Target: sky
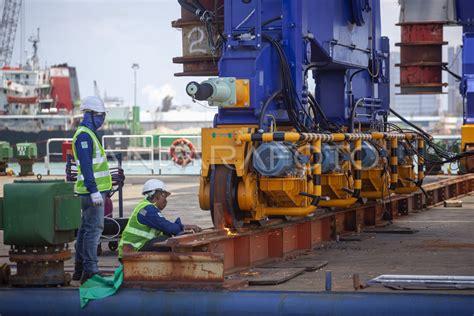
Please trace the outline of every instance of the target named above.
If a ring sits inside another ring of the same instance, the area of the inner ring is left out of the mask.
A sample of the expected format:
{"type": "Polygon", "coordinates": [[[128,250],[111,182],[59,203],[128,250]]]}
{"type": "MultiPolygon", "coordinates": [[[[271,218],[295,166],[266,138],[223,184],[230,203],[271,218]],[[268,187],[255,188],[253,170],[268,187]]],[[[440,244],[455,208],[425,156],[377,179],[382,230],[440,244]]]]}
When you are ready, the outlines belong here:
{"type": "MultiPolygon", "coordinates": [[[[66,62],[77,69],[81,97],[93,94],[93,83],[95,79],[103,95],[105,90],[108,96],[122,97],[127,105],[133,103],[134,91],[132,63],[138,63],[140,68],[137,72],[137,103],[144,109],[153,110],[160,104],[164,96],[173,95],[175,104],[188,104],[192,102],[185,92],[185,85],[194,78],[177,78],[172,75],[183,70],[181,65],[172,63],[172,57],[182,56],[181,31],[171,28],[171,21],[178,19],[180,15],[180,8],[176,0],[24,0],[23,14],[24,18],[18,29],[12,60],[12,64],[18,64],[22,54],[25,62],[25,49],[31,54],[31,44],[26,40],[40,28],[39,58],[42,65],[52,65],[66,62]],[[20,42],[24,38],[23,50],[20,42]]],[[[382,34],[390,38],[393,49],[395,43],[400,41],[400,30],[397,26],[399,8],[396,0],[382,0],[382,34]]],[[[461,40],[459,28],[449,27],[445,32],[445,38],[453,45],[459,45],[461,40]]]]}

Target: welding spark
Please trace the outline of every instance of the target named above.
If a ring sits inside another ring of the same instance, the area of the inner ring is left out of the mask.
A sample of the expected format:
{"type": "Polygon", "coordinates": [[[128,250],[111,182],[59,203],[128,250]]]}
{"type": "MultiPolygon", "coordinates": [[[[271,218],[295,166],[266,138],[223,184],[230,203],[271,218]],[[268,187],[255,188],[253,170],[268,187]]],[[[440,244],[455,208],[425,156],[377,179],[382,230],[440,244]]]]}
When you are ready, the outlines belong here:
{"type": "Polygon", "coordinates": [[[224,229],[226,232],[227,236],[234,236],[238,234],[234,232],[229,229],[230,228],[224,227],[224,229]]]}

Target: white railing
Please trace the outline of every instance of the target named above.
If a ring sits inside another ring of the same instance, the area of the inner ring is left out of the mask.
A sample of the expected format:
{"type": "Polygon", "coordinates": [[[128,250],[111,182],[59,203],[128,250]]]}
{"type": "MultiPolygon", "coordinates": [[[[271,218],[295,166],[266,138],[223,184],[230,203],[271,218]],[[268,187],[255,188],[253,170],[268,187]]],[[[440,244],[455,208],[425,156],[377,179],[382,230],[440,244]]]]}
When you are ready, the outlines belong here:
{"type": "Polygon", "coordinates": [[[117,152],[126,153],[149,153],[149,160],[141,160],[141,163],[146,167],[150,169],[152,174],[154,174],[154,152],[153,139],[153,135],[102,135],[102,145],[106,153],[119,153],[117,152]],[[126,150],[121,148],[113,149],[114,148],[107,149],[105,141],[107,139],[122,139],[124,138],[142,140],[144,145],[146,146],[146,140],[150,138],[150,145],[149,147],[130,147],[130,143],[126,150]]]}
{"type": "Polygon", "coordinates": [[[49,138],[46,144],[46,149],[45,164],[45,168],[48,176],[51,173],[50,156],[62,156],[62,151],[58,153],[59,152],[55,152],[51,153],[50,150],[50,144],[53,142],[64,142],[68,141],[72,142],[73,139],[71,138],[51,138],[50,140],[49,138]]]}
{"type": "MultiPolygon", "coordinates": [[[[201,164],[200,157],[185,167],[178,166],[165,154],[169,153],[170,147],[169,143],[176,139],[185,138],[193,143],[196,153],[200,156],[202,147],[200,135],[168,135],[158,136],[158,162],[155,166],[155,149],[153,141],[153,135],[103,135],[101,141],[106,153],[119,153],[132,154],[136,157],[141,158],[140,153],[147,154],[147,159],[137,159],[133,161],[128,160],[126,164],[132,174],[134,170],[146,170],[152,174],[187,175],[199,174],[201,164]],[[143,143],[139,146],[133,146],[132,140],[123,148],[113,148],[115,142],[110,146],[112,141],[109,139],[125,139],[134,140],[143,143]],[[106,147],[108,142],[109,148],[106,147]]],[[[51,162],[52,156],[61,156],[63,152],[52,152],[50,144],[54,142],[64,142],[68,141],[72,142],[72,138],[52,138],[47,141],[46,148],[45,164],[46,173],[50,176],[52,171],[57,172],[57,164],[51,162]]]]}

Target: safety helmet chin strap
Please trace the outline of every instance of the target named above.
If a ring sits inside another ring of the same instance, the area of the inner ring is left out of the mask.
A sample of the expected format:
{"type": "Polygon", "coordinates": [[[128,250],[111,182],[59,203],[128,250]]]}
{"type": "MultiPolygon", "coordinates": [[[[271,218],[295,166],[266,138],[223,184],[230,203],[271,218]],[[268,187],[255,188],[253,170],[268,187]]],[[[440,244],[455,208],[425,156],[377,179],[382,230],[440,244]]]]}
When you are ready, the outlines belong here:
{"type": "Polygon", "coordinates": [[[152,190],[154,191],[150,191],[146,193],[145,194],[145,198],[150,201],[151,201],[157,192],[157,190],[152,190]]]}
{"type": "Polygon", "coordinates": [[[156,189],[147,193],[145,193],[145,198],[150,201],[153,200],[154,197],[159,193],[163,192],[163,190],[161,189],[156,189]]]}

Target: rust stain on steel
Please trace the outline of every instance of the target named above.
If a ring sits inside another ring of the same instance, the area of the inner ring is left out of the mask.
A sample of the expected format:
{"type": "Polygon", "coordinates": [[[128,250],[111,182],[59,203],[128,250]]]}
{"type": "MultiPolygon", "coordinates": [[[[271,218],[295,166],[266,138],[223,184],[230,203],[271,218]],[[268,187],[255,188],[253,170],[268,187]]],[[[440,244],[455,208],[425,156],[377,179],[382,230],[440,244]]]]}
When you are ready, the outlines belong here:
{"type": "Polygon", "coordinates": [[[400,84],[396,84],[401,88],[401,94],[442,93],[442,87],[446,85],[442,80],[442,66],[447,64],[442,62],[442,46],[448,43],[443,40],[443,23],[402,23],[401,26],[401,43],[397,43],[396,46],[400,46],[400,63],[395,65],[400,68],[400,84]]]}
{"type": "Polygon", "coordinates": [[[223,0],[204,0],[200,2],[208,11],[213,12],[214,19],[213,24],[214,34],[208,34],[205,24],[201,22],[197,16],[182,8],[180,19],[172,22],[172,27],[181,29],[182,33],[182,57],[177,57],[173,58],[173,63],[183,64],[183,72],[175,73],[175,76],[213,76],[218,74],[217,66],[221,53],[219,49],[212,53],[207,42],[210,35],[216,44],[219,37],[217,30],[222,31],[224,27],[223,6],[223,0]]]}
{"type": "Polygon", "coordinates": [[[10,251],[9,257],[10,261],[15,262],[34,262],[57,261],[63,261],[67,260],[71,258],[71,251],[68,249],[64,249],[56,253],[45,253],[47,254],[41,253],[36,254],[30,253],[23,254],[21,253],[15,253],[10,251]]]}
{"type": "Polygon", "coordinates": [[[124,254],[123,258],[124,278],[124,282],[144,281],[159,282],[167,281],[174,282],[223,282],[224,278],[224,274],[223,255],[207,253],[198,254],[194,253],[168,253],[146,252],[139,252],[131,254],[124,254]]]}
{"type": "MultiPolygon", "coordinates": [[[[334,239],[337,233],[341,235],[361,230],[362,226],[370,226],[380,223],[384,209],[383,204],[368,204],[317,214],[313,217],[290,222],[275,221],[272,225],[262,227],[257,230],[249,228],[245,228],[236,235],[228,236],[224,230],[210,230],[195,234],[173,237],[164,242],[174,250],[170,253],[124,253],[124,281],[134,283],[144,281],[182,283],[211,282],[223,283],[224,275],[251,267],[258,263],[288,256],[312,248],[321,241],[334,239]],[[188,253],[189,248],[193,250],[188,253]]],[[[456,197],[466,194],[471,191],[473,187],[474,175],[469,174],[461,176],[451,176],[436,182],[427,184],[423,186],[429,196],[428,200],[420,191],[412,194],[393,196],[385,201],[386,206],[391,212],[394,217],[409,213],[410,211],[443,203],[443,199],[456,197]]]]}

